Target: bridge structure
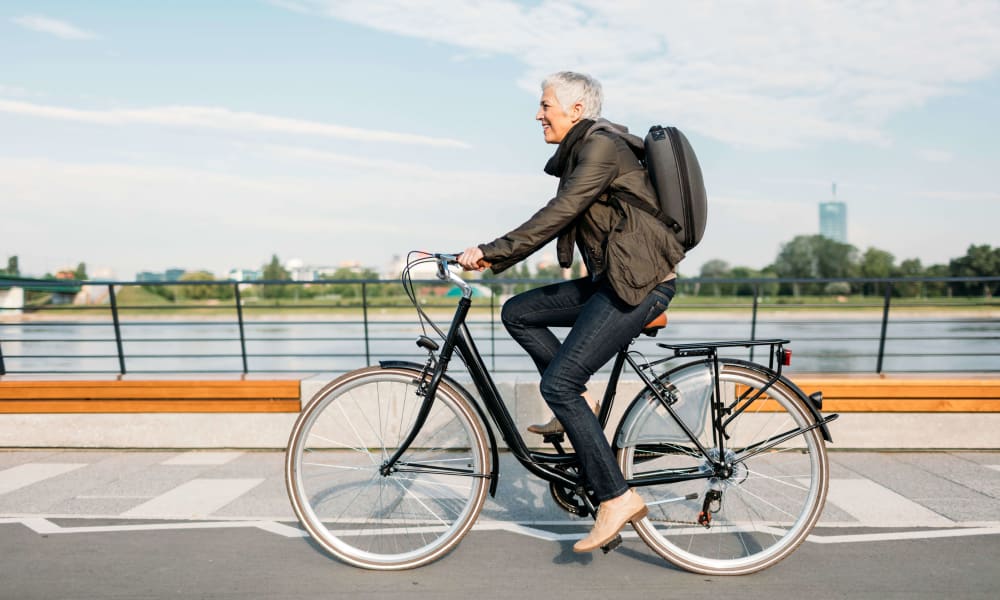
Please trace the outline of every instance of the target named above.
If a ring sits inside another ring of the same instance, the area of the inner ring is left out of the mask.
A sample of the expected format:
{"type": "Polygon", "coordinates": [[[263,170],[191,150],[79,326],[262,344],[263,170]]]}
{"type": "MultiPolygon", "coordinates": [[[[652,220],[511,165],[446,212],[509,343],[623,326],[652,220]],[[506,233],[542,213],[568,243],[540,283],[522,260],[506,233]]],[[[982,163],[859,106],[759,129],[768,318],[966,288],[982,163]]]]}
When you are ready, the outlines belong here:
{"type": "Polygon", "coordinates": [[[8,315],[18,315],[22,313],[25,305],[26,292],[42,292],[51,295],[51,304],[67,304],[72,303],[77,294],[81,291],[83,284],[75,280],[59,280],[0,276],[0,317],[8,315]]]}

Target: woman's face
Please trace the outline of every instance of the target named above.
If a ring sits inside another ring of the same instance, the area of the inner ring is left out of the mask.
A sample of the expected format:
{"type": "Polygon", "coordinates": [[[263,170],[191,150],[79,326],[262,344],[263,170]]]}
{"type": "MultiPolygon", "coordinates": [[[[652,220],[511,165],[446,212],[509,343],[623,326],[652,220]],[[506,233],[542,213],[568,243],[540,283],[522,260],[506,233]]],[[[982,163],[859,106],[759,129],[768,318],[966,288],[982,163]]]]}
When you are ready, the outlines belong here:
{"type": "Polygon", "coordinates": [[[536,118],[542,124],[545,141],[550,144],[557,144],[561,142],[569,130],[580,120],[583,110],[583,105],[578,103],[571,106],[568,113],[561,106],[552,87],[546,87],[543,92],[536,118]]]}

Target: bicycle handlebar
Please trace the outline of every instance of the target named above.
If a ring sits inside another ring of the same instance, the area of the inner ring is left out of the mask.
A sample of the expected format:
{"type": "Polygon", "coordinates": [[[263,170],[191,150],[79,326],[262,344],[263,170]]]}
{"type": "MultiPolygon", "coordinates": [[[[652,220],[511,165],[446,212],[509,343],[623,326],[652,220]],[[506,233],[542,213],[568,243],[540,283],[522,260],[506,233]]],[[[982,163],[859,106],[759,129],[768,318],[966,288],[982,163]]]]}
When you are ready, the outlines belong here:
{"type": "Polygon", "coordinates": [[[438,270],[437,277],[443,281],[448,281],[460,287],[464,298],[471,298],[473,290],[470,284],[459,276],[448,267],[453,264],[458,264],[457,259],[460,254],[438,253],[431,254],[437,262],[438,270]]]}

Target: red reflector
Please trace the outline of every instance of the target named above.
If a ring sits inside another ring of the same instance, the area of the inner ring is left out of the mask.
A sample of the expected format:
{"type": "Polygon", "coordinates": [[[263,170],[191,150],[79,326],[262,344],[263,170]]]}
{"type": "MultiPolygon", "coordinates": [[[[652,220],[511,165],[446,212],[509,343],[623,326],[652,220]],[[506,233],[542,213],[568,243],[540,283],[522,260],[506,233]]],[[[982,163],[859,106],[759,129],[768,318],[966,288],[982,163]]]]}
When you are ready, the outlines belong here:
{"type": "Polygon", "coordinates": [[[783,366],[788,366],[791,364],[792,352],[790,349],[782,349],[780,359],[783,366]]]}

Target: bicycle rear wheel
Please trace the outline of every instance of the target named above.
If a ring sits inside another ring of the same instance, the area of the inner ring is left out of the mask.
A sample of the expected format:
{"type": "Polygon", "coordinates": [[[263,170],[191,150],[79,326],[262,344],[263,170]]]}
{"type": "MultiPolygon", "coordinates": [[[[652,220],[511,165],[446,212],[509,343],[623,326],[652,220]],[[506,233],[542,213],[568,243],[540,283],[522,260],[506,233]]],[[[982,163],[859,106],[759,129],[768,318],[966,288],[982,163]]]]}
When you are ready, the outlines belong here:
{"type": "Polygon", "coordinates": [[[485,501],[490,470],[487,439],[477,414],[460,393],[442,381],[438,389],[431,412],[412,445],[389,472],[382,469],[412,428],[424,398],[416,394],[418,371],[373,367],[346,374],[321,389],[302,412],[293,429],[286,455],[285,475],[289,496],[297,517],[318,544],[343,561],[364,568],[387,570],[412,568],[432,562],[454,548],[473,525],[485,501]]]}
{"type": "MultiPolygon", "coordinates": [[[[629,408],[616,439],[619,463],[627,480],[673,473],[688,473],[695,479],[667,484],[648,485],[634,484],[649,506],[649,516],[634,525],[639,535],[656,553],[686,570],[711,575],[735,575],[752,573],[774,565],[795,550],[809,534],[821,514],[828,487],[828,463],[822,434],[816,429],[808,429],[814,421],[809,410],[789,387],[778,381],[726,424],[724,462],[730,466],[729,473],[716,473],[708,460],[647,388],[629,408]]],[[[676,399],[673,408],[713,459],[721,454],[714,435],[710,410],[713,382],[711,362],[699,362],[680,367],[659,379],[676,399]]],[[[770,380],[769,372],[749,362],[722,360],[718,387],[724,404],[736,409],[770,380]]]]}

